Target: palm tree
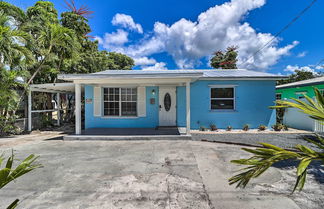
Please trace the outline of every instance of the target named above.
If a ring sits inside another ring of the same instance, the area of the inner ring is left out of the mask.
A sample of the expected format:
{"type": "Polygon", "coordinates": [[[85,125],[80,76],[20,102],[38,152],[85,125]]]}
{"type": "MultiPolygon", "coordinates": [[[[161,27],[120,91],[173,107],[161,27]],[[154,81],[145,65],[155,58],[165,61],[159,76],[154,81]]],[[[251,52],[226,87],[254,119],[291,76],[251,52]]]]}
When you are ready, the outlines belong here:
{"type": "MultiPolygon", "coordinates": [[[[302,190],[306,181],[307,169],[311,162],[315,161],[319,161],[324,165],[324,139],[317,135],[317,140],[305,139],[308,141],[318,147],[320,151],[316,151],[308,147],[301,145],[296,145],[295,150],[288,150],[266,143],[259,143],[264,147],[255,149],[241,148],[245,151],[254,155],[248,159],[232,160],[231,162],[236,164],[248,166],[240,173],[228,179],[230,184],[237,184],[237,187],[245,187],[252,178],[256,178],[261,175],[270,167],[275,163],[286,160],[291,160],[291,159],[300,161],[297,170],[297,179],[294,187],[293,192],[297,189],[302,190]]],[[[294,98],[294,102],[286,101],[276,101],[277,105],[275,108],[297,108],[314,119],[324,123],[324,98],[318,89],[314,89],[316,97],[314,100],[307,96],[305,96],[307,102],[302,101],[294,98]]]]}
{"type": "MultiPolygon", "coordinates": [[[[0,189],[2,188],[9,183],[14,180],[37,168],[41,167],[41,164],[36,163],[38,156],[33,155],[30,155],[26,158],[15,168],[13,168],[14,158],[14,154],[12,153],[11,157],[8,158],[6,163],[4,167],[0,170],[0,189]]],[[[7,208],[8,209],[12,209],[16,207],[18,205],[19,199],[17,199],[11,203],[7,208]]],[[[2,154],[0,157],[0,167],[5,160],[2,154]]]]}
{"type": "Polygon", "coordinates": [[[29,63],[33,61],[33,58],[31,52],[25,46],[28,40],[31,38],[29,34],[12,25],[11,25],[9,16],[3,13],[5,12],[0,11],[0,56],[2,68],[5,64],[6,65],[10,66],[14,64],[14,60],[17,60],[17,58],[20,58],[20,60],[23,60],[29,63]]]}

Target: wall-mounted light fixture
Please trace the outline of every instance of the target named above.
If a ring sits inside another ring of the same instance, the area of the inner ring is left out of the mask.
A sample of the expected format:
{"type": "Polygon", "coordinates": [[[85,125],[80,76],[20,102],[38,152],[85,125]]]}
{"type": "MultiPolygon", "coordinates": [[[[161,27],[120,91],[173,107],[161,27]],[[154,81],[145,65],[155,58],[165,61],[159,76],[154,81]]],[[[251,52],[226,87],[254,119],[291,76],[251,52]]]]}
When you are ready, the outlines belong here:
{"type": "Polygon", "coordinates": [[[151,91],[152,95],[155,95],[155,89],[154,89],[151,91]]]}

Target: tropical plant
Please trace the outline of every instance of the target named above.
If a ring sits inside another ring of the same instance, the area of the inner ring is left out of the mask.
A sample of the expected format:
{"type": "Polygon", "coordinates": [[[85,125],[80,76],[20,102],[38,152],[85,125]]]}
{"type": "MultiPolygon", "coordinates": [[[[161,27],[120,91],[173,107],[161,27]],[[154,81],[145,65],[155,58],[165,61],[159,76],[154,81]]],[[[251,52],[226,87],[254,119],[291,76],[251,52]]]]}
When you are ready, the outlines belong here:
{"type": "Polygon", "coordinates": [[[217,131],[218,129],[216,125],[214,124],[210,124],[210,130],[213,131],[217,131]]]}
{"type": "MultiPolygon", "coordinates": [[[[41,164],[36,163],[38,156],[33,155],[30,155],[26,158],[15,168],[13,168],[14,160],[14,156],[13,151],[11,155],[7,160],[7,161],[5,165],[0,171],[0,189],[2,188],[9,183],[14,180],[37,168],[41,167],[41,164]]],[[[18,205],[19,199],[15,199],[7,208],[8,209],[12,209],[16,207],[18,205]]],[[[5,159],[3,155],[1,155],[0,158],[0,167],[2,167],[2,163],[3,163],[5,159]]]]}
{"type": "Polygon", "coordinates": [[[259,131],[265,131],[267,127],[264,125],[260,125],[258,128],[259,131]]]}
{"type": "Polygon", "coordinates": [[[247,124],[245,124],[242,129],[242,130],[247,131],[249,130],[250,126],[247,124]]]}
{"type": "Polygon", "coordinates": [[[200,126],[199,130],[202,131],[207,131],[207,128],[204,126],[200,126]]]}
{"type": "MultiPolygon", "coordinates": [[[[244,187],[249,183],[252,178],[256,178],[263,174],[263,173],[275,163],[287,160],[298,160],[299,164],[297,168],[297,179],[293,191],[298,190],[302,190],[305,184],[308,166],[314,161],[318,161],[324,164],[324,139],[317,135],[317,140],[309,139],[304,139],[311,143],[319,149],[319,152],[304,145],[296,145],[295,149],[291,150],[284,149],[267,143],[259,143],[264,147],[255,149],[243,148],[241,149],[254,155],[248,159],[233,160],[230,162],[237,164],[246,166],[241,173],[234,176],[229,179],[229,184],[237,184],[237,187],[244,187]]],[[[324,121],[324,98],[318,89],[314,89],[316,97],[314,100],[307,96],[305,96],[307,102],[297,99],[292,99],[295,101],[276,101],[277,106],[273,108],[297,108],[302,112],[309,115],[310,117],[323,123],[324,121]]]]}
{"type": "Polygon", "coordinates": [[[272,130],[276,131],[280,131],[284,129],[284,128],[283,124],[277,123],[271,127],[274,129],[272,130]]]}
{"type": "Polygon", "coordinates": [[[210,63],[213,68],[220,69],[237,69],[237,65],[236,65],[238,53],[237,51],[237,47],[235,46],[231,46],[226,49],[226,52],[224,52],[220,50],[215,52],[213,57],[211,58],[210,63]]]}

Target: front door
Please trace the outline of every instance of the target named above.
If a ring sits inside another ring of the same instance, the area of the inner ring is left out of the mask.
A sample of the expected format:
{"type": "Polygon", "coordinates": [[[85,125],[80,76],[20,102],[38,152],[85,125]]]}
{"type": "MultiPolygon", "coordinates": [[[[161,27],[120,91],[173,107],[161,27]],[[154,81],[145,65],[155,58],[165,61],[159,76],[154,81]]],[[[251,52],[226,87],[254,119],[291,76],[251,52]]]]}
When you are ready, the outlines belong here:
{"type": "Polygon", "coordinates": [[[160,106],[159,115],[159,126],[176,126],[176,87],[159,87],[159,108],[160,106]]]}

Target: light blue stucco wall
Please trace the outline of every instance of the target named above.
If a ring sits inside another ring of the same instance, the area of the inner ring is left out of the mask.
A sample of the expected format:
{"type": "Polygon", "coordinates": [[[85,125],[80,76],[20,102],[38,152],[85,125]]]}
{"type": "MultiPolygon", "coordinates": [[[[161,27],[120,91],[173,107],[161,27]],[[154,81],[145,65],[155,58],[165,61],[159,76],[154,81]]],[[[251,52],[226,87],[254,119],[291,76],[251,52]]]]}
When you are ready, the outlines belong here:
{"type": "MultiPolygon", "coordinates": [[[[251,128],[256,128],[262,124],[268,126],[273,110],[269,109],[275,99],[275,81],[265,81],[267,80],[259,81],[251,80],[242,81],[236,80],[230,81],[197,81],[191,85],[191,129],[197,129],[201,126],[209,127],[211,123],[214,124],[219,128],[225,128],[230,125],[234,128],[242,128],[244,124],[249,124],[251,128]],[[235,85],[235,110],[210,110],[210,85],[235,85]]],[[[180,125],[184,126],[182,118],[178,120],[182,122],[180,125]]]]}
{"type": "MultiPolygon", "coordinates": [[[[251,128],[256,128],[260,125],[271,125],[275,123],[275,117],[271,117],[273,114],[273,110],[269,109],[275,99],[275,81],[257,81],[253,80],[249,81],[244,81],[235,80],[231,81],[197,81],[191,84],[191,129],[197,129],[201,126],[209,127],[210,124],[214,124],[219,128],[225,128],[229,125],[235,128],[242,128],[244,124],[249,124],[251,128]],[[221,111],[214,111],[210,110],[210,85],[236,85],[235,90],[235,99],[236,107],[234,111],[225,110],[221,111]]],[[[93,104],[85,104],[85,128],[104,127],[155,127],[159,125],[159,114],[158,87],[146,87],[146,104],[147,112],[146,117],[130,118],[115,118],[93,117],[93,104]],[[154,105],[150,104],[150,98],[157,99],[154,105]],[[154,95],[150,92],[155,89],[156,94],[154,95]]],[[[181,86],[177,88],[177,126],[182,127],[186,127],[186,88],[181,86]]],[[[93,99],[93,87],[88,84],[85,88],[85,99],[93,99]]]]}
{"type": "MultiPolygon", "coordinates": [[[[110,127],[114,128],[123,127],[131,127],[138,128],[136,127],[147,128],[152,128],[158,126],[158,109],[159,111],[158,104],[159,104],[158,97],[158,87],[146,87],[146,117],[119,118],[94,117],[93,112],[93,102],[90,104],[85,104],[85,129],[92,128],[97,128],[110,127]],[[150,104],[150,99],[155,97],[155,104],[150,104]],[[151,93],[153,89],[156,91],[155,96],[151,93]]],[[[85,99],[93,99],[93,86],[89,85],[85,85],[85,99]]]]}

